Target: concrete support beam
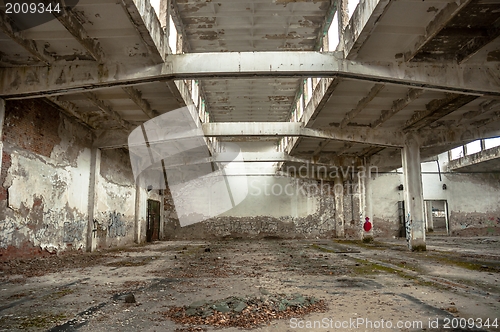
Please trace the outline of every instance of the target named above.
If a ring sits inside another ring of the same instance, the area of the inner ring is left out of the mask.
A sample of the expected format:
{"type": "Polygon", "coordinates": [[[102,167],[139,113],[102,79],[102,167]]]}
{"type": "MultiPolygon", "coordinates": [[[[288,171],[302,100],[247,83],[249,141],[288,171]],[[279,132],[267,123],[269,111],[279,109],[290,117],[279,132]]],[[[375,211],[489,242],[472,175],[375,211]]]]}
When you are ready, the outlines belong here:
{"type": "Polygon", "coordinates": [[[467,126],[461,127],[443,127],[438,130],[430,128],[421,128],[418,132],[421,138],[421,147],[430,148],[428,147],[446,146],[450,146],[451,148],[468,143],[475,140],[482,139],[491,138],[500,136],[500,127],[492,122],[492,124],[480,127],[481,128],[467,126]]]}
{"type": "Polygon", "coordinates": [[[87,99],[106,115],[115,121],[123,128],[131,130],[133,127],[131,124],[124,120],[123,120],[121,116],[108,105],[96,96],[94,93],[90,92],[85,92],[84,94],[87,99]]]}
{"type": "Polygon", "coordinates": [[[394,101],[392,106],[390,110],[383,110],[380,117],[372,123],[371,128],[377,128],[391,118],[396,114],[402,110],[415,100],[419,98],[423,94],[425,90],[409,88],[405,98],[399,99],[394,101]]]}
{"type": "Polygon", "coordinates": [[[49,102],[60,108],[67,114],[73,117],[86,126],[90,127],[90,129],[96,129],[98,124],[93,121],[84,113],[79,110],[75,104],[69,101],[62,100],[62,99],[56,96],[47,97],[48,102],[49,102]]]}
{"type": "Polygon", "coordinates": [[[98,174],[100,173],[101,157],[101,151],[96,148],[92,148],[91,151],[90,174],[90,178],[88,192],[88,215],[87,234],[86,251],[90,252],[95,250],[97,242],[96,238],[97,234],[95,228],[94,222],[95,216],[95,212],[97,209],[97,200],[98,200],[96,188],[98,187],[98,174]]]}
{"type": "Polygon", "coordinates": [[[374,99],[377,95],[385,86],[384,84],[375,84],[370,91],[367,96],[366,96],[359,101],[355,108],[348,112],[343,119],[340,124],[340,128],[345,128],[349,123],[352,120],[365,108],[368,103],[374,99]]]}
{"type": "Polygon", "coordinates": [[[302,121],[306,124],[305,127],[310,127],[313,125],[316,118],[328,101],[336,88],[342,80],[337,78],[322,78],[318,84],[313,92],[312,98],[309,103],[305,105],[305,109],[302,117],[302,121]]]}
{"type": "Polygon", "coordinates": [[[143,112],[145,114],[151,119],[159,115],[157,111],[153,110],[152,110],[150,105],[147,101],[142,98],[142,93],[138,90],[132,87],[124,87],[123,90],[130,98],[143,112]]]}
{"type": "Polygon", "coordinates": [[[340,175],[334,178],[334,190],[335,212],[335,222],[336,238],[345,238],[345,231],[344,208],[344,197],[343,182],[342,175],[338,174],[340,175]],[[342,188],[342,190],[338,190],[337,188],[342,188]]]}
{"type": "MultiPolygon", "coordinates": [[[[168,40],[162,28],[162,24],[158,18],[149,0],[124,0],[120,1],[125,12],[131,22],[139,34],[150,55],[156,63],[165,62],[168,51],[168,40]]],[[[166,17],[162,17],[162,18],[167,26],[166,17]]],[[[162,3],[167,1],[161,1],[160,6],[165,7],[162,3]]]]}
{"type": "Polygon", "coordinates": [[[356,10],[353,14],[348,26],[346,27],[343,38],[344,42],[343,47],[347,58],[354,60],[357,56],[360,49],[376,27],[379,20],[385,12],[391,0],[365,0],[360,2],[356,10]]]}
{"type": "Polygon", "coordinates": [[[402,152],[402,161],[404,177],[404,196],[406,217],[407,239],[409,249],[413,251],[421,251],[426,250],[425,235],[425,221],[422,180],[420,152],[420,144],[417,137],[414,133],[410,133],[406,136],[404,146],[402,152]]]}
{"type": "Polygon", "coordinates": [[[426,105],[427,111],[423,112],[416,112],[403,128],[404,131],[417,130],[427,126],[445,116],[453,112],[477,98],[477,96],[454,94],[449,94],[447,97],[439,100],[434,100],[426,105]]]}
{"type": "Polygon", "coordinates": [[[248,137],[253,136],[262,136],[280,137],[284,136],[295,137],[304,137],[342,141],[346,141],[358,143],[376,145],[398,147],[402,147],[402,133],[398,132],[389,132],[386,130],[375,130],[368,127],[357,127],[341,129],[339,128],[317,129],[303,127],[303,123],[295,122],[268,122],[264,123],[246,122],[233,122],[225,123],[216,122],[212,123],[207,123],[203,124],[203,130],[206,137],[231,137],[244,136],[248,137]]]}
{"type": "Polygon", "coordinates": [[[371,62],[357,62],[344,59],[342,53],[294,52],[233,52],[211,53],[193,53],[168,55],[166,63],[146,68],[141,64],[127,66],[120,64],[55,65],[48,67],[27,67],[20,71],[16,68],[0,68],[0,97],[11,98],[39,97],[48,95],[69,93],[84,89],[94,89],[176,79],[272,77],[280,76],[287,77],[309,76],[314,77],[337,77],[435,90],[474,95],[500,96],[500,84],[495,73],[500,72],[500,64],[494,62],[468,65],[457,65],[449,63],[429,66],[425,63],[371,62]]]}
{"type": "Polygon", "coordinates": [[[448,3],[447,6],[438,13],[430,24],[427,25],[426,29],[425,34],[420,37],[410,49],[409,51],[404,54],[404,60],[409,61],[413,59],[413,58],[424,45],[431,40],[446,26],[448,22],[464,8],[471,0],[460,0],[448,3]]]}
{"type": "MultiPolygon", "coordinates": [[[[475,169],[479,169],[484,171],[488,170],[488,167],[481,169],[480,164],[483,163],[487,164],[488,162],[492,162],[500,160],[500,145],[489,149],[480,151],[476,153],[472,154],[453,160],[448,163],[448,170],[451,171],[464,172],[468,172],[475,169]]],[[[492,170],[490,165],[490,169],[492,170]]]]}
{"type": "Polygon", "coordinates": [[[433,222],[432,205],[432,201],[427,201],[425,202],[426,222],[426,228],[428,232],[433,232],[433,222]]]}
{"type": "MultiPolygon", "coordinates": [[[[104,53],[98,41],[91,37],[89,35],[86,30],[75,15],[73,11],[68,11],[64,5],[60,5],[61,13],[53,12],[54,15],[57,19],[75,39],[78,43],[82,45],[87,51],[97,62],[102,63],[105,61],[104,53]]],[[[48,0],[41,0],[47,5],[51,2],[48,0]]]]}
{"type": "Polygon", "coordinates": [[[36,59],[45,63],[45,64],[49,64],[55,60],[52,56],[48,54],[43,50],[39,50],[37,45],[35,41],[25,37],[24,34],[4,12],[0,10],[0,30],[18,44],[31,54],[36,59]]]}

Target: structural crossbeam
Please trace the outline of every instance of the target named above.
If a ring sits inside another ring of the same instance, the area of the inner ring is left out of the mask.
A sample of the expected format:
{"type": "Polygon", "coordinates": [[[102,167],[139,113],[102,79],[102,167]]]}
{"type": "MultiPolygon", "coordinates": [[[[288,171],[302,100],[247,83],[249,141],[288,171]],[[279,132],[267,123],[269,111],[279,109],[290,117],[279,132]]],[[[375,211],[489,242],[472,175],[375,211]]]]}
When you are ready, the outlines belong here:
{"type": "Polygon", "coordinates": [[[337,77],[435,90],[474,95],[500,96],[500,83],[495,74],[500,71],[500,63],[484,63],[480,65],[458,65],[449,63],[440,65],[423,63],[373,62],[348,61],[337,52],[330,53],[310,52],[222,52],[220,53],[192,53],[167,56],[167,62],[149,67],[118,64],[93,64],[77,65],[55,64],[49,67],[25,67],[22,71],[17,68],[1,68],[0,73],[0,96],[7,99],[33,97],[69,93],[81,90],[95,89],[175,79],[282,77],[301,77],[305,76],[318,77],[337,77]]]}
{"type": "Polygon", "coordinates": [[[392,132],[385,130],[372,129],[367,127],[339,128],[318,129],[308,128],[304,128],[303,123],[283,122],[268,122],[264,123],[254,122],[230,122],[226,123],[216,122],[214,123],[206,123],[201,126],[206,137],[231,137],[244,136],[246,137],[257,136],[261,137],[266,136],[281,137],[285,136],[292,137],[301,137],[351,142],[365,144],[377,145],[391,147],[402,147],[402,132],[392,132]]]}

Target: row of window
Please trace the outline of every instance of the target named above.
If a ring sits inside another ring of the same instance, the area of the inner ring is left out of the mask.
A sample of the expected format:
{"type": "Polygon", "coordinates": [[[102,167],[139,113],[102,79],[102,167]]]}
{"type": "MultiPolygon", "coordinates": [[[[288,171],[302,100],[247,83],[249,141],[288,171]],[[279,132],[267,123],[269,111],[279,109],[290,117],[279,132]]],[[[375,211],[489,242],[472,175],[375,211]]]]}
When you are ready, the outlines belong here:
{"type": "Polygon", "coordinates": [[[483,150],[489,149],[495,147],[500,146],[500,137],[491,138],[482,140],[477,140],[456,148],[449,151],[449,159],[452,160],[456,159],[479,152],[483,150]]]}

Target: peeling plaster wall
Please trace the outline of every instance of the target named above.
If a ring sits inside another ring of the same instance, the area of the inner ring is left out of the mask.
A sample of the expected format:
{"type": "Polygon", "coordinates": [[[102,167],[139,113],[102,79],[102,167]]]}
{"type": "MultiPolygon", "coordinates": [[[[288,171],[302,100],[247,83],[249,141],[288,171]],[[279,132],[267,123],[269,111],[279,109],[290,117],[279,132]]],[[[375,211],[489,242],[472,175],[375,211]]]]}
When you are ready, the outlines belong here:
{"type": "Polygon", "coordinates": [[[127,245],[134,242],[136,187],[131,168],[129,156],[127,152],[123,150],[103,150],[101,153],[101,159],[100,170],[96,177],[96,197],[94,217],[95,240],[98,248],[102,248],[127,245]]]}
{"type": "Polygon", "coordinates": [[[394,172],[392,173],[381,173],[371,180],[370,191],[367,195],[371,195],[373,216],[373,231],[375,237],[391,237],[400,235],[400,227],[402,227],[399,223],[398,201],[404,201],[404,191],[400,191],[397,187],[403,183],[403,174],[394,172]]]}
{"type": "MultiPolygon", "coordinates": [[[[500,173],[458,173],[442,172],[440,181],[436,162],[422,163],[424,201],[433,200],[446,200],[448,204],[449,226],[451,235],[477,236],[500,235],[500,173]],[[447,189],[443,191],[443,184],[447,185],[447,189]]],[[[399,236],[399,216],[397,202],[404,200],[403,191],[399,191],[396,187],[404,182],[402,173],[393,172],[379,175],[372,183],[372,199],[375,236],[386,237],[399,236]]],[[[441,170],[446,169],[446,163],[441,161],[441,170]]]]}
{"type": "Polygon", "coordinates": [[[57,110],[40,100],[28,100],[24,101],[7,101],[3,135],[4,146],[0,182],[0,252],[4,258],[17,251],[29,253],[53,252],[70,248],[77,249],[85,249],[88,214],[88,198],[91,137],[87,129],[61,114],[57,110]]]}
{"type": "MultiPolygon", "coordinates": [[[[174,201],[167,191],[164,200],[164,223],[165,239],[186,239],[228,237],[244,237],[255,238],[273,236],[288,238],[305,237],[333,237],[335,233],[335,210],[333,184],[328,182],[322,184],[317,181],[267,176],[248,176],[248,195],[239,205],[217,216],[196,224],[180,227],[175,210],[174,201]]],[[[209,204],[210,200],[205,201],[199,204],[209,204]]]]}

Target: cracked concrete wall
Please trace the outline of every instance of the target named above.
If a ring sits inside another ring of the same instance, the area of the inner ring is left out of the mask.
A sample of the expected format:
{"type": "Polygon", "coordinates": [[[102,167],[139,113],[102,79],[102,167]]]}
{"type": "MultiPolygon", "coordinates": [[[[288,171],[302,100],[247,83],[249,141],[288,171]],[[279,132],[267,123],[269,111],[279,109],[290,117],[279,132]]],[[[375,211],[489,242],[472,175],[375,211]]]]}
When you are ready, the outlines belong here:
{"type": "Polygon", "coordinates": [[[398,189],[398,186],[403,183],[403,175],[400,173],[391,172],[393,173],[379,173],[378,175],[371,179],[370,192],[366,194],[371,195],[373,216],[373,228],[374,236],[377,237],[387,238],[400,235],[401,227],[399,220],[398,202],[404,200],[404,191],[398,189]]]}
{"type": "Polygon", "coordinates": [[[94,217],[95,240],[97,248],[107,248],[117,246],[123,246],[134,242],[135,220],[135,212],[136,188],[128,153],[121,149],[116,150],[103,150],[101,153],[100,170],[96,177],[96,197],[94,217]]]}
{"type": "MultiPolygon", "coordinates": [[[[98,155],[96,169],[95,192],[89,196],[92,166],[92,134],[90,130],[62,113],[42,100],[7,101],[3,139],[2,167],[0,177],[0,257],[5,258],[58,252],[70,249],[86,251],[89,219],[94,221],[91,228],[93,248],[102,247],[122,246],[133,243],[137,227],[145,228],[145,215],[139,215],[139,226],[136,226],[136,189],[128,154],[125,150],[103,150],[98,155]],[[93,217],[89,218],[89,206],[94,203],[93,217]],[[88,200],[93,197],[94,202],[88,200]]],[[[147,195],[142,198],[145,207],[147,195]]]]}
{"type": "Polygon", "coordinates": [[[86,231],[88,216],[88,198],[91,136],[88,130],[62,114],[57,110],[40,100],[7,101],[3,139],[4,144],[0,182],[0,254],[5,257],[12,253],[21,254],[32,254],[70,249],[84,249],[86,245],[86,231]]]}
{"type": "MultiPolygon", "coordinates": [[[[306,237],[333,237],[335,233],[335,216],[334,189],[332,183],[321,183],[317,181],[291,178],[267,176],[248,176],[248,195],[239,205],[217,216],[189,226],[180,227],[175,210],[174,201],[166,191],[164,205],[165,239],[184,239],[230,237],[243,237],[256,238],[272,236],[287,238],[306,237]]],[[[199,204],[209,204],[209,198],[204,202],[199,204]]]]}
{"type": "MultiPolygon", "coordinates": [[[[424,200],[446,200],[448,204],[449,227],[451,235],[477,236],[500,235],[500,173],[451,173],[447,172],[441,173],[440,181],[436,163],[423,163],[422,168],[422,174],[424,200]],[[444,183],[447,189],[443,190],[444,183]]],[[[381,237],[400,236],[398,201],[404,200],[403,191],[399,191],[396,187],[404,182],[402,173],[394,173],[379,174],[372,183],[372,191],[374,226],[375,235],[381,237]]]]}
{"type": "MultiPolygon", "coordinates": [[[[434,189],[426,196],[425,183],[424,181],[424,199],[446,199],[448,203],[449,225],[451,235],[477,236],[500,235],[500,173],[449,173],[442,176],[443,181],[439,181],[436,175],[433,177],[434,189]],[[443,183],[447,185],[447,189],[443,191],[442,186],[443,183]]],[[[431,181],[426,181],[429,187],[431,181]]]]}

